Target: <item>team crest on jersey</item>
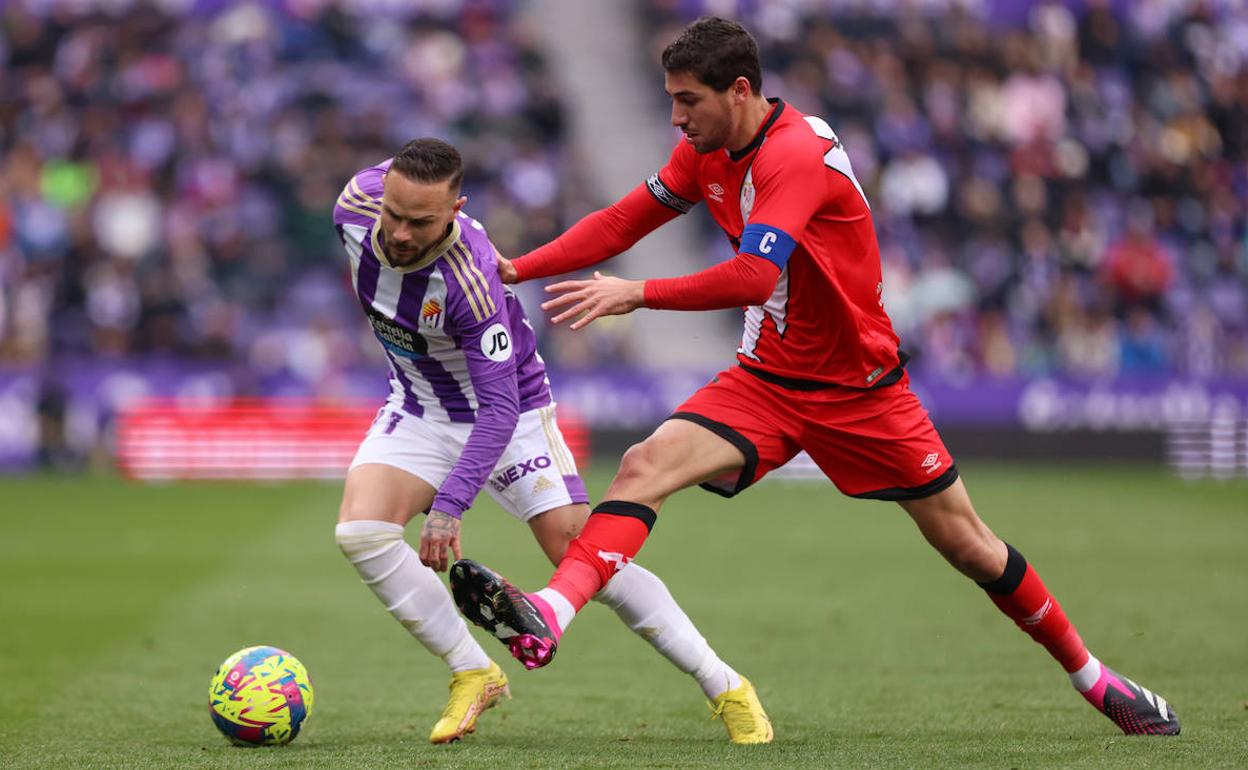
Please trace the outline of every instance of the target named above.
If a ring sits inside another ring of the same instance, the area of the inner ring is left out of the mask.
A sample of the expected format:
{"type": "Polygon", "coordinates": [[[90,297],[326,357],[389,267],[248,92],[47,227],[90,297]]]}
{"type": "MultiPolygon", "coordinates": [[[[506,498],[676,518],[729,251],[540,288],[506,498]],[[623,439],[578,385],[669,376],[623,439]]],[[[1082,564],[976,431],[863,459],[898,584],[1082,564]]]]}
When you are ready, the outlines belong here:
{"type": "Polygon", "coordinates": [[[748,222],[755,200],[755,188],[752,181],[752,168],[747,173],[742,185],[740,195],[740,207],[743,221],[748,222]]]}
{"type": "Polygon", "coordinates": [[[443,314],[443,307],[437,298],[431,298],[422,305],[421,314],[421,325],[432,327],[437,327],[441,322],[443,314]]]}

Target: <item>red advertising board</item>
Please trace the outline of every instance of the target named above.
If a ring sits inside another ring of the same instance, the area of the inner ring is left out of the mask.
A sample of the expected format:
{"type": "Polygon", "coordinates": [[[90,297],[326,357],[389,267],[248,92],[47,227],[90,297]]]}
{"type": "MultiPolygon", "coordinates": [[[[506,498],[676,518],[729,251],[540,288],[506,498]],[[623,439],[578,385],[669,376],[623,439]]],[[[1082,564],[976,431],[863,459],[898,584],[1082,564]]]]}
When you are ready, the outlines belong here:
{"type": "MultiPolygon", "coordinates": [[[[375,404],[333,403],[294,399],[253,399],[203,403],[172,400],[146,400],[119,413],[116,453],[119,468],[126,477],[139,480],[206,479],[240,479],[267,480],[313,478],[342,478],[377,411],[375,404]]],[[[579,465],[588,462],[588,433],[581,422],[561,408],[559,416],[560,427],[579,465]]]]}

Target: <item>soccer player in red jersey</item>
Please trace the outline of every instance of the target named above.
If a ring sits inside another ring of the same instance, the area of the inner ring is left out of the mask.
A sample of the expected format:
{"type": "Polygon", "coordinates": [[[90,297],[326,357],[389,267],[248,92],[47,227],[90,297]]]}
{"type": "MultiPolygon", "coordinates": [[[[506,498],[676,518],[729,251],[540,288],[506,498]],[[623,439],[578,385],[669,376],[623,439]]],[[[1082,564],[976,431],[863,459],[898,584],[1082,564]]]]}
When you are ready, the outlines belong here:
{"type": "Polygon", "coordinates": [[[985,590],[995,605],[1055,658],[1080,693],[1127,734],[1178,734],[1179,718],[1164,699],[1109,669],[1092,656],[1056,600],[1021,554],[996,536],[976,514],[955,464],[909,384],[896,334],[881,302],[881,265],[868,202],[836,135],[826,122],[762,94],[757,44],[742,26],[720,18],[702,18],[686,28],[664,52],[665,87],[672,100],[672,123],[685,133],[666,166],[617,203],[586,217],[551,243],[500,267],[504,279],[519,281],[582,269],[622,252],[652,230],[703,200],[738,252],[735,258],[690,276],[634,281],[595,274],[592,280],[563,281],[548,288],[557,295],[542,306],[576,329],[600,317],[641,309],[698,310],[747,306],[738,362],[692,395],[651,436],[625,453],[619,472],[545,588],[527,595],[481,564],[464,559],[452,569],[452,585],[461,611],[480,626],[483,620],[530,669],[548,664],[574,614],[641,548],[666,497],[695,483],[730,497],[805,450],[844,495],[897,501],[943,558],[985,590]]]}

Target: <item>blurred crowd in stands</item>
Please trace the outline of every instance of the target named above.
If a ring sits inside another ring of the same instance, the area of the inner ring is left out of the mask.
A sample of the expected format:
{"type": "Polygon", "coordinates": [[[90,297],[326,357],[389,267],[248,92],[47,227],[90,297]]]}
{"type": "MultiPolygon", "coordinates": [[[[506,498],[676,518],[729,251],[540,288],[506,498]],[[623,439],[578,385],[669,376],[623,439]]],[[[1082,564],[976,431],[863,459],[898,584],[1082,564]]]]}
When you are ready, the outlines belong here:
{"type": "MultiPolygon", "coordinates": [[[[508,0],[418,0],[377,4],[307,0],[165,2],[20,0],[0,4],[0,366],[37,366],[55,355],[120,359],[151,354],[234,361],[260,372],[287,369],[311,381],[375,355],[345,285],[343,258],[328,216],[344,180],[416,135],[443,135],[465,153],[470,213],[486,222],[499,249],[513,255],[549,239],[600,201],[569,152],[559,84],[530,25],[508,0]]],[[[657,54],[686,22],[705,12],[739,17],[762,43],[766,93],[826,119],[838,131],[873,206],[884,261],[887,306],[918,368],[950,379],[1059,373],[1088,378],[1139,373],[1248,378],[1248,14],[1234,2],[1163,0],[1018,3],[863,0],[635,0],[654,45],[638,62],[660,80],[657,54]]],[[[543,350],[557,364],[617,359],[621,351],[578,348],[567,335],[543,350]]],[[[707,234],[707,259],[727,257],[723,236],[707,234]]]]}
{"type": "MultiPolygon", "coordinates": [[[[776,0],[644,0],[654,60],[685,23],[705,13],[737,17],[760,39],[766,96],[782,96],[803,112],[824,116],[838,133],[872,204],[884,262],[886,302],[905,347],[917,351],[916,367],[954,381],[987,375],[1064,373],[1079,377],[1130,375],[1248,376],[1248,12],[1241,2],[1177,0],[1067,0],[1063,2],[776,0]]],[[[723,258],[723,236],[708,233],[712,259],[723,258]]]]}
{"type": "Polygon", "coordinates": [[[584,212],[588,197],[565,151],[565,108],[535,35],[506,0],[420,0],[389,4],[292,0],[257,3],[18,0],[0,7],[0,365],[35,367],[55,357],[107,358],[160,355],[236,361],[261,373],[286,369],[311,381],[377,354],[350,294],[344,255],[330,220],[335,199],[352,172],[385,159],[412,137],[435,134],[458,144],[466,161],[467,212],[487,222],[497,247],[511,255],[546,241],[584,212]]]}

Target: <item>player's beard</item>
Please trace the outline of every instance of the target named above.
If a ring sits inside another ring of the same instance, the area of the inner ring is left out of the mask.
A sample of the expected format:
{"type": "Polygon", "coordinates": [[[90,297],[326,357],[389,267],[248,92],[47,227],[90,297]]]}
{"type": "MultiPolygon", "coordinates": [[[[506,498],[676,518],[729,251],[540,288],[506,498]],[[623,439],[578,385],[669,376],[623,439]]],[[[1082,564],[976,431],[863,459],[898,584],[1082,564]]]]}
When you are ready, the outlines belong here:
{"type": "Polygon", "coordinates": [[[391,245],[387,245],[386,248],[388,260],[393,267],[405,267],[417,262],[425,250],[414,247],[404,251],[398,251],[391,245]]]}
{"type": "Polygon", "coordinates": [[[698,128],[692,141],[695,151],[700,154],[706,154],[725,148],[732,130],[729,120],[725,119],[717,125],[709,125],[698,128]]]}

